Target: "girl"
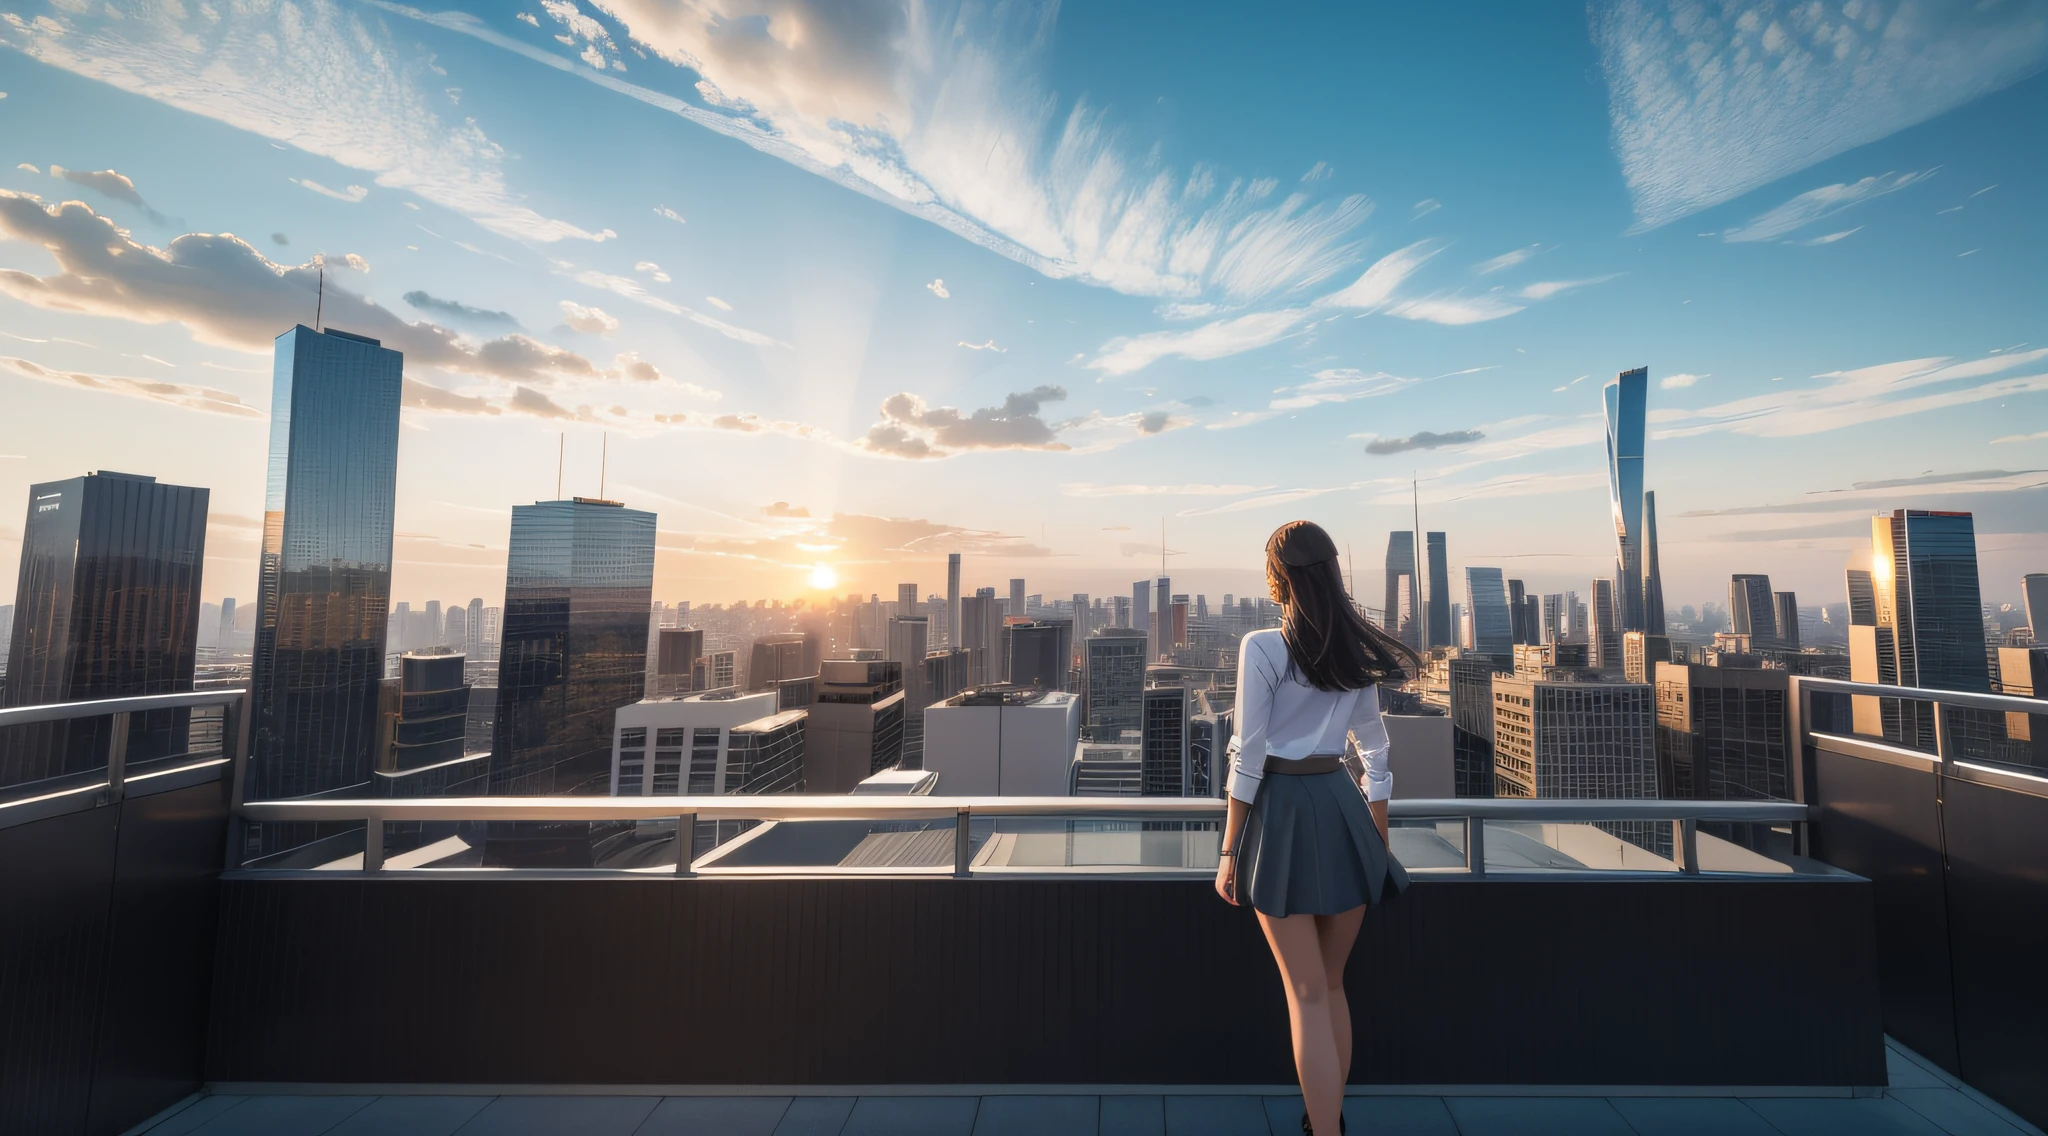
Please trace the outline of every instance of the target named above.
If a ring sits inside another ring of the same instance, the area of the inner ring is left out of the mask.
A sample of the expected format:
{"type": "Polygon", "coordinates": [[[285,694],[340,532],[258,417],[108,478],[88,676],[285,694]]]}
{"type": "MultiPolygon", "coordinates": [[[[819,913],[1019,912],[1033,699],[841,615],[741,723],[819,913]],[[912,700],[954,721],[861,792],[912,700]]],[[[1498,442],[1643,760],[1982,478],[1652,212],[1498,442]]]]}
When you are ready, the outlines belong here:
{"type": "Polygon", "coordinates": [[[1229,903],[1251,902],[1286,985],[1295,1062],[1306,1108],[1302,1132],[1342,1133],[1342,1102],[1351,1060],[1351,1025],[1342,976],[1367,907],[1406,888],[1407,876],[1388,851],[1386,801],[1391,794],[1387,736],[1380,715],[1377,684],[1403,681],[1415,653],[1360,616],[1343,588],[1336,545],[1322,528],[1303,520],[1277,529],[1266,546],[1266,572],[1272,598],[1284,608],[1282,627],[1251,632],[1242,639],[1228,811],[1215,889],[1229,903]],[[1365,761],[1362,785],[1344,766],[1348,736],[1355,735],[1365,761]]]}

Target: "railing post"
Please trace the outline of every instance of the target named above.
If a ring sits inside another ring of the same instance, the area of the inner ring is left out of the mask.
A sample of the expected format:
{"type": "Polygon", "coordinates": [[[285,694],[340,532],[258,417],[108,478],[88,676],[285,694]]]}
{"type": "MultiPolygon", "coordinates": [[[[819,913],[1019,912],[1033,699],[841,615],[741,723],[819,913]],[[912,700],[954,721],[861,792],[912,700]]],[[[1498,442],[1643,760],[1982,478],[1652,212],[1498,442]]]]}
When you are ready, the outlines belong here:
{"type": "Polygon", "coordinates": [[[1469,816],[1465,818],[1466,830],[1466,865],[1469,873],[1475,877],[1483,877],[1485,873],[1485,823],[1483,817],[1469,816]]]}
{"type": "Polygon", "coordinates": [[[125,795],[125,755],[127,746],[130,718],[128,712],[110,714],[110,735],[108,749],[107,777],[108,781],[107,800],[109,804],[121,801],[125,795]]]}
{"type": "Polygon", "coordinates": [[[223,708],[223,755],[229,758],[227,843],[224,852],[224,867],[229,870],[240,869],[247,842],[247,823],[241,811],[245,800],[245,785],[249,742],[252,695],[245,690],[232,705],[223,708]]]}
{"type": "Polygon", "coordinates": [[[379,873],[384,869],[383,822],[382,817],[370,816],[365,819],[363,869],[365,873],[379,873]]]}
{"type": "Polygon", "coordinates": [[[1694,875],[1699,874],[1700,870],[1698,859],[1697,820],[1692,818],[1674,821],[1674,837],[1680,870],[1683,874],[1694,875]]]}
{"type": "Polygon", "coordinates": [[[970,827],[970,808],[962,807],[957,810],[954,849],[954,877],[963,879],[971,877],[972,853],[970,827]]]}
{"type": "Polygon", "coordinates": [[[697,816],[694,812],[678,815],[676,822],[676,837],[677,862],[675,871],[676,877],[689,878],[696,876],[693,869],[694,857],[694,832],[697,816]]]}

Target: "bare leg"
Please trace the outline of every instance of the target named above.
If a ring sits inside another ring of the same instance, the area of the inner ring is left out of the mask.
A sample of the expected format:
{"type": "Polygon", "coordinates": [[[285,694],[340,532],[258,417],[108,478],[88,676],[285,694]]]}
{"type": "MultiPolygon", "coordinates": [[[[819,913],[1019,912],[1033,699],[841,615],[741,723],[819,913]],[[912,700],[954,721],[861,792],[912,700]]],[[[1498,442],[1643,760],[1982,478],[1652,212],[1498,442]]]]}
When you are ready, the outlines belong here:
{"type": "Polygon", "coordinates": [[[1306,914],[1275,918],[1259,913],[1259,920],[1278,964],[1288,1000],[1293,1049],[1305,1105],[1314,1131],[1330,1136],[1340,1131],[1343,1086],[1331,1024],[1329,1000],[1316,916],[1306,914]]]}
{"type": "Polygon", "coordinates": [[[1335,916],[1315,916],[1328,993],[1329,1011],[1338,1062],[1340,1085],[1348,1084],[1352,1062],[1352,1028],[1344,982],[1345,967],[1360,929],[1366,908],[1362,906],[1335,916]]]}

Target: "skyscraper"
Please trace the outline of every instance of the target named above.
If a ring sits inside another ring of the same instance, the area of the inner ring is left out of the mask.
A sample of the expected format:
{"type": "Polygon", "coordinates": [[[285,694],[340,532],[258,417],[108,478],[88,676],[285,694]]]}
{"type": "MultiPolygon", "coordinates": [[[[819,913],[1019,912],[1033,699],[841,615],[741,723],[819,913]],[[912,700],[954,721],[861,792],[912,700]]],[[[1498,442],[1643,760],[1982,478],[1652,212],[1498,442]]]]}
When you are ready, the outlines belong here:
{"type": "Polygon", "coordinates": [[[1730,629],[1733,634],[1751,636],[1752,650],[1775,648],[1778,642],[1777,613],[1769,577],[1761,574],[1736,574],[1731,577],[1729,592],[1730,629]]]}
{"type": "Polygon", "coordinates": [[[1622,665],[1621,642],[1622,631],[1618,625],[1615,582],[1602,578],[1592,581],[1591,623],[1587,638],[1591,667],[1605,670],[1619,670],[1622,665]]]}
{"type": "Polygon", "coordinates": [[[1398,613],[1402,610],[1403,600],[1401,578],[1405,576],[1413,582],[1417,573],[1414,533],[1408,530],[1390,532],[1385,562],[1385,605],[1383,609],[1383,629],[1400,638],[1411,647],[1420,646],[1419,642],[1404,637],[1398,613]]]}
{"type": "Polygon", "coordinates": [[[805,791],[813,793],[848,793],[873,773],[898,765],[902,759],[906,697],[903,690],[902,663],[886,660],[823,660],[816,700],[810,711],[805,741],[805,791]]]}
{"type": "Polygon", "coordinates": [[[1190,692],[1183,687],[1153,687],[1142,691],[1142,771],[1141,794],[1147,796],[1188,796],[1188,780],[1190,692]]]}
{"type": "Polygon", "coordinates": [[[1467,601],[1473,632],[1472,649],[1482,654],[1501,656],[1511,655],[1514,642],[1513,614],[1500,568],[1468,566],[1465,570],[1467,601]]]}
{"type": "Polygon", "coordinates": [[[1788,671],[1743,667],[1687,666],[1667,662],[1655,668],[1658,759],[1666,792],[1673,798],[1705,800],[1791,800],[1792,793],[1788,671]]]}
{"type": "Polygon", "coordinates": [[[513,506],[491,776],[492,793],[525,796],[601,794],[608,792],[614,711],[639,700],[644,687],[647,613],[651,603],[656,515],[609,501],[579,498],[513,506]]]}
{"type": "Polygon", "coordinates": [[[2048,573],[2031,573],[2022,578],[2023,595],[2029,626],[2035,644],[2048,644],[2048,573]]]}
{"type": "Polygon", "coordinates": [[[225,656],[233,652],[237,604],[236,597],[225,597],[221,602],[217,650],[220,655],[225,656]]]}
{"type": "Polygon", "coordinates": [[[973,687],[1000,681],[1004,660],[1000,657],[1002,616],[993,588],[983,588],[971,597],[963,597],[961,608],[961,623],[957,649],[966,653],[966,685],[973,687]]]}
{"type": "MultiPolygon", "coordinates": [[[[194,679],[209,490],[159,483],[152,477],[103,471],[63,481],[35,484],[30,489],[8,656],[5,705],[18,706],[189,691],[194,679]]],[[[0,736],[0,785],[36,781],[94,767],[107,759],[109,720],[83,719],[22,727],[0,736]]],[[[181,753],[188,747],[189,709],[130,715],[126,757],[130,763],[181,753]]]]}
{"type": "Polygon", "coordinates": [[[1023,617],[1026,613],[1026,581],[1022,578],[1010,578],[1009,583],[1009,591],[1008,602],[1005,614],[1014,617],[1023,617]]]}
{"type": "Polygon", "coordinates": [[[1084,676],[1086,700],[1082,727],[1084,739],[1121,744],[1126,733],[1139,734],[1142,728],[1142,696],[1144,688],[1146,637],[1133,629],[1108,628],[1087,639],[1084,646],[1084,676]]]}
{"type": "Polygon", "coordinates": [[[1645,630],[1644,494],[1643,468],[1647,391],[1647,367],[1622,372],[1604,388],[1607,451],[1611,501],[1617,553],[1617,610],[1621,630],[1645,630]]]}
{"type": "Polygon", "coordinates": [[[960,629],[961,623],[961,554],[952,552],[948,557],[947,578],[947,608],[945,616],[944,643],[950,649],[958,651],[961,645],[960,629]]]}
{"type": "Polygon", "coordinates": [[[1152,594],[1151,652],[1147,662],[1159,662],[1174,643],[1170,624],[1172,598],[1170,578],[1162,573],[1155,582],[1152,594]]]}
{"type": "Polygon", "coordinates": [[[1449,658],[1448,702],[1452,723],[1454,794],[1459,797],[1490,797],[1494,795],[1494,713],[1492,682],[1496,672],[1507,670],[1512,662],[1494,656],[1473,654],[1449,658]]]}
{"type": "Polygon", "coordinates": [[[1152,618],[1153,608],[1151,597],[1152,584],[1149,580],[1133,582],[1132,586],[1130,626],[1146,638],[1145,660],[1148,664],[1158,658],[1156,626],[1152,618]]]}
{"type": "Polygon", "coordinates": [[[888,659],[902,664],[902,679],[905,696],[905,719],[902,766],[906,768],[923,768],[925,711],[935,700],[926,662],[929,652],[929,621],[926,616],[899,616],[890,621],[888,659]]]}
{"type": "Polygon", "coordinates": [[[900,617],[920,616],[924,614],[919,608],[918,585],[914,583],[898,584],[897,610],[896,614],[900,617]]]}
{"type": "MultiPolygon", "coordinates": [[[[1988,693],[1990,685],[1984,635],[1972,513],[1902,510],[1873,518],[1870,584],[1874,633],[1859,634],[1856,569],[1850,573],[1852,678],[1859,682],[1894,682],[1901,686],[1988,693]]],[[[1935,742],[1932,706],[1919,702],[1858,697],[1854,701],[1857,730],[1862,733],[1880,717],[1885,738],[1931,751],[1935,742]]],[[[1959,726],[1973,717],[1958,707],[1951,715],[1959,726]]]]}
{"type": "Polygon", "coordinates": [[[1428,579],[1427,592],[1420,596],[1422,608],[1427,614],[1427,647],[1447,647],[1453,644],[1454,627],[1450,611],[1451,603],[1447,564],[1446,534],[1442,532],[1425,533],[1428,579]]]}
{"type": "Polygon", "coordinates": [[[1778,591],[1773,593],[1774,622],[1779,646],[1788,651],[1797,651],[1801,645],[1801,641],[1796,593],[1791,591],[1778,591]]]}
{"type": "Polygon", "coordinates": [[[1666,634],[1665,605],[1661,579],[1661,564],[1659,555],[1654,491],[1646,491],[1644,495],[1644,524],[1643,625],[1641,629],[1652,635],[1666,634]]]}
{"type": "Polygon", "coordinates": [[[1067,688],[1072,650],[1072,623],[1065,620],[1043,620],[1029,623],[1012,623],[1008,629],[1008,681],[1020,687],[1035,687],[1050,691],[1062,691],[1067,688]]]}
{"type": "Polygon", "coordinates": [[[251,681],[251,747],[247,770],[247,795],[253,800],[368,789],[379,743],[379,690],[385,665],[403,356],[371,339],[336,330],[317,331],[300,325],[277,338],[259,577],[258,613],[251,681]]]}
{"type": "Polygon", "coordinates": [[[1597,682],[1549,681],[1528,677],[1497,675],[1493,679],[1496,795],[1502,797],[1581,798],[1655,798],[1658,784],[1653,735],[1656,719],[1652,689],[1649,685],[1597,682]]]}

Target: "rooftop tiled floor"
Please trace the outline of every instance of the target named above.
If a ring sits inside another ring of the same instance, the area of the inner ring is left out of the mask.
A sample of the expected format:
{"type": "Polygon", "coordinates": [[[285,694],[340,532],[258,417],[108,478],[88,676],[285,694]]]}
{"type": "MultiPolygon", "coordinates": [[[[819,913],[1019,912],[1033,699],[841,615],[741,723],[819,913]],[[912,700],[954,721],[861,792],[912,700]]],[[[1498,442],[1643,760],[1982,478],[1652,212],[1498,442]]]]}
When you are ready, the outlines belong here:
{"type": "MultiPolygon", "coordinates": [[[[1300,1098],[1290,1095],[1062,1095],[1021,1093],[983,1095],[745,1096],[207,1095],[134,1131],[164,1136],[554,1136],[951,1136],[1299,1136],[1300,1098]]],[[[1346,1101],[1346,1117],[1355,1132],[1389,1136],[1694,1136],[2041,1136],[2040,1131],[1981,1099],[1898,1046],[1887,1051],[1891,1085],[1881,1097],[1855,1098],[1622,1096],[1353,1096],[1346,1101]]]]}

